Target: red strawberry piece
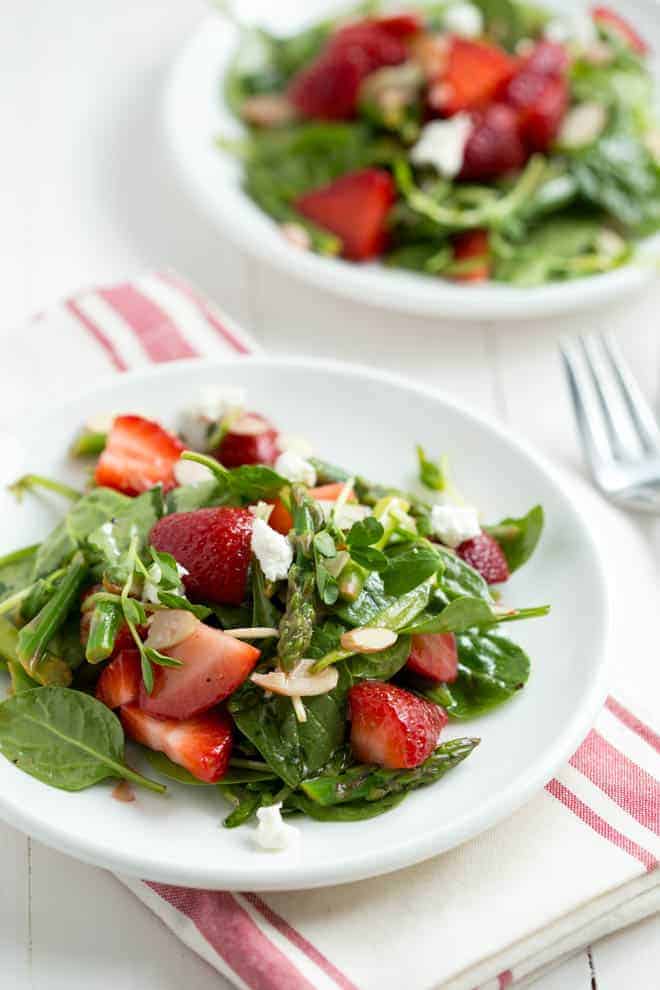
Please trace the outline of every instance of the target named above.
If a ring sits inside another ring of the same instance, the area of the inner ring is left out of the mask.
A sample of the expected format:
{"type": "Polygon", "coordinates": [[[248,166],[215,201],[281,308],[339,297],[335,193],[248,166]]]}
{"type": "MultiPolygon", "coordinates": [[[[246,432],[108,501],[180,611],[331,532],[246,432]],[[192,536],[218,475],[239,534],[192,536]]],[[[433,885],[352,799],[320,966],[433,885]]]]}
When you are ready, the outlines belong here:
{"type": "Polygon", "coordinates": [[[378,764],[391,769],[400,769],[418,766],[426,760],[436,747],[439,735],[447,720],[446,712],[438,706],[394,685],[377,681],[365,681],[352,688],[349,693],[349,702],[351,715],[351,744],[355,757],[361,762],[378,764]]]}
{"type": "Polygon", "coordinates": [[[381,29],[397,38],[405,38],[416,33],[423,29],[423,23],[422,19],[418,14],[412,13],[403,13],[401,14],[380,17],[375,20],[375,24],[381,29]]]}
{"type": "Polygon", "coordinates": [[[135,741],[153,750],[163,752],[171,761],[184,768],[196,778],[207,783],[215,783],[225,775],[228,766],[232,748],[232,724],[229,715],[221,710],[210,711],[183,721],[155,718],[131,703],[120,708],[120,718],[126,734],[135,741]]]}
{"type": "Polygon", "coordinates": [[[316,60],[296,74],[289,84],[287,95],[289,100],[301,114],[307,117],[329,120],[347,119],[353,116],[356,108],[360,85],[364,75],[361,59],[356,60],[349,54],[331,52],[319,56],[316,60]]]}
{"type": "Polygon", "coordinates": [[[547,151],[557,134],[567,108],[569,96],[567,83],[564,78],[547,76],[525,69],[518,74],[508,85],[505,96],[508,104],[518,112],[520,134],[529,148],[539,151],[547,151]]]}
{"type": "Polygon", "coordinates": [[[184,448],[178,439],[155,422],[136,415],[124,415],[116,418],[107,439],[106,446],[97,463],[94,479],[96,485],[113,488],[128,495],[138,495],[161,482],[166,491],[176,485],[173,469],[184,448]]]}
{"type": "Polygon", "coordinates": [[[381,168],[366,168],[343,176],[327,185],[311,191],[298,198],[295,205],[304,216],[340,237],[343,244],[343,256],[351,260],[360,261],[375,257],[383,251],[387,238],[387,215],[396,198],[395,184],[389,173],[381,168]]]}
{"type": "Polygon", "coordinates": [[[494,104],[475,116],[474,128],[466,144],[460,178],[471,181],[479,181],[490,180],[501,176],[510,171],[521,168],[527,157],[525,149],[520,137],[516,112],[504,104],[494,104]]]}
{"type": "Polygon", "coordinates": [[[473,230],[456,235],[453,239],[454,260],[459,262],[464,261],[471,261],[470,269],[463,272],[454,273],[453,277],[455,281],[468,282],[480,282],[489,279],[491,269],[489,235],[487,230],[473,230]]]}
{"type": "Polygon", "coordinates": [[[568,52],[564,46],[555,42],[544,40],[536,44],[529,55],[525,58],[524,63],[525,70],[547,76],[560,76],[568,69],[569,63],[568,52]]]}
{"type": "Polygon", "coordinates": [[[621,16],[605,6],[597,6],[592,9],[592,17],[597,26],[617,36],[621,42],[627,45],[634,51],[642,55],[646,54],[649,50],[649,46],[630,23],[621,16]]]}
{"type": "Polygon", "coordinates": [[[214,453],[215,457],[226,467],[237,467],[247,464],[258,464],[273,465],[279,453],[277,444],[278,433],[266,418],[255,413],[246,413],[234,424],[231,430],[227,433],[214,453]]]}
{"type": "Polygon", "coordinates": [[[455,636],[451,633],[413,635],[411,645],[411,651],[407,661],[407,668],[411,671],[433,681],[438,682],[450,683],[456,680],[458,673],[458,656],[455,636]]]}
{"type": "Polygon", "coordinates": [[[453,38],[449,50],[445,71],[437,86],[433,87],[428,97],[432,108],[446,116],[451,116],[460,111],[477,109],[486,106],[515,73],[516,61],[497,46],[484,42],[453,38]]]}
{"type": "Polygon", "coordinates": [[[464,542],[457,549],[458,555],[467,563],[480,573],[487,583],[492,584],[506,581],[511,576],[504,552],[498,542],[488,534],[483,531],[480,535],[464,542]]]}
{"type": "Polygon", "coordinates": [[[351,58],[356,64],[360,65],[364,76],[380,68],[399,64],[407,58],[407,50],[404,44],[394,32],[381,26],[378,21],[363,21],[345,26],[333,35],[329,43],[329,54],[335,57],[343,56],[351,58]]]}
{"type": "Polygon", "coordinates": [[[154,667],[154,689],[149,695],[143,683],[140,689],[140,708],[157,717],[186,719],[212,708],[238,688],[247,679],[261,654],[258,649],[219,630],[199,622],[194,632],[176,646],[160,649],[161,653],[183,662],[181,667],[154,667]]]}
{"type": "Polygon", "coordinates": [[[217,507],[167,515],[157,522],[151,530],[150,540],[156,550],[170,553],[189,573],[182,578],[185,588],[192,599],[228,604],[240,604],[245,596],[251,553],[251,541],[253,517],[247,509],[228,507],[217,507]]]}
{"type": "MultiPolygon", "coordinates": [[[[269,525],[279,533],[287,535],[293,527],[293,520],[292,515],[281,500],[277,500],[269,517],[269,525]]],[[[309,495],[316,500],[329,501],[336,501],[346,485],[342,482],[323,485],[309,490],[309,495]]],[[[354,497],[351,492],[348,501],[355,501],[354,497]]]]}
{"type": "Polygon", "coordinates": [[[96,693],[97,699],[112,709],[137,701],[140,692],[141,676],[140,656],[138,650],[128,648],[120,651],[102,672],[97,684],[96,693]]]}

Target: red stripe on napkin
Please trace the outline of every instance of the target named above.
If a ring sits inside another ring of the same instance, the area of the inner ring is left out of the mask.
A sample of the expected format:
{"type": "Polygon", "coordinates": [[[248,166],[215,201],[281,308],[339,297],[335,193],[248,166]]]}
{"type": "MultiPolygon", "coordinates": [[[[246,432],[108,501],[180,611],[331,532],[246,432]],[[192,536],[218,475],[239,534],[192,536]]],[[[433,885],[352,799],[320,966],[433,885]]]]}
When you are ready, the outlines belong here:
{"type": "Polygon", "coordinates": [[[658,865],[658,861],[652,854],[618,831],[556,779],[552,779],[546,786],[546,790],[599,835],[641,862],[648,872],[652,872],[658,865]]]}
{"type": "Polygon", "coordinates": [[[587,777],[620,807],[645,827],[660,836],[660,783],[612,745],[596,730],[592,730],[569,762],[587,777]]]}
{"type": "Polygon", "coordinates": [[[356,986],[327,959],[322,953],[256,894],[247,892],[242,895],[265,919],[313,962],[331,979],[343,990],[359,990],[356,986]]]}
{"type": "Polygon", "coordinates": [[[148,883],[149,887],[163,899],[189,918],[201,934],[235,973],[253,990],[314,990],[313,986],[286,957],[260,930],[250,916],[229,893],[201,890],[194,890],[156,883],[148,883]]]}
{"type": "Polygon", "coordinates": [[[125,283],[98,290],[98,295],[111,305],[130,327],[136,335],[149,358],[155,362],[164,362],[198,356],[192,347],[168,314],[158,305],[130,284],[125,283]]]}
{"type": "Polygon", "coordinates": [[[194,290],[192,286],[171,272],[162,272],[157,275],[161,280],[175,288],[193,302],[200,313],[213,328],[238,352],[244,354],[250,353],[249,348],[219,318],[208,303],[204,296],[194,290]]]}
{"type": "Polygon", "coordinates": [[[605,704],[608,710],[613,714],[627,727],[637,734],[653,748],[660,753],[660,736],[652,729],[610,695],[607,699],[605,704]]]}
{"type": "Polygon", "coordinates": [[[120,371],[124,371],[128,370],[128,366],[124,361],[102,328],[99,326],[84,313],[74,299],[70,299],[65,302],[65,306],[74,317],[81,323],[103,348],[107,353],[115,367],[120,371]]]}

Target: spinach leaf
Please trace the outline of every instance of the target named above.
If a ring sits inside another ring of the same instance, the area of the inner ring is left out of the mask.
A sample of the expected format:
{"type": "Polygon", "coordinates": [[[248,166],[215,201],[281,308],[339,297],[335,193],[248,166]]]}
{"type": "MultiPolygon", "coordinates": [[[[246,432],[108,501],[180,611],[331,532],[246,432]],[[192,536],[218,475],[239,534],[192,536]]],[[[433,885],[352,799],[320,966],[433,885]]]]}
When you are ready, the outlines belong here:
{"type": "Polygon", "coordinates": [[[502,611],[494,611],[489,603],[477,598],[464,597],[452,600],[441,612],[422,612],[404,632],[412,634],[459,633],[475,628],[491,627],[503,622],[516,621],[548,615],[549,606],[542,606],[502,611]]]}
{"type": "Polygon", "coordinates": [[[444,568],[438,579],[438,586],[445,594],[449,600],[465,596],[480,598],[487,602],[492,603],[492,597],[487,584],[479,573],[457,555],[438,544],[436,548],[444,563],[444,568]]]}
{"type": "Polygon", "coordinates": [[[285,810],[295,810],[303,813],[315,820],[326,822],[348,822],[361,821],[373,818],[390,811],[403,801],[407,795],[406,790],[387,795],[379,800],[370,801],[358,800],[342,804],[323,806],[300,792],[295,792],[288,797],[284,804],[285,810]]]}
{"type": "Polygon", "coordinates": [[[529,659],[523,648],[493,631],[481,634],[464,634],[457,636],[458,654],[458,676],[456,681],[450,684],[430,686],[422,681],[414,680],[415,687],[425,696],[445,708],[449,715],[457,719],[471,718],[489,711],[506,701],[523,688],[529,677],[530,665],[529,659]]]}
{"type": "Polygon", "coordinates": [[[492,526],[485,527],[486,532],[495,538],[502,548],[506,557],[509,569],[512,573],[523,565],[532,555],[540,539],[544,523],[544,514],[541,506],[537,505],[524,516],[518,519],[509,517],[492,526]]]}
{"type": "Polygon", "coordinates": [[[309,658],[314,659],[319,659],[327,653],[338,648],[341,636],[346,630],[345,626],[331,619],[315,626],[311,641],[307,653],[309,658]]]}
{"type": "Polygon", "coordinates": [[[288,485],[289,481],[278,474],[272,468],[261,465],[243,465],[228,471],[228,483],[232,494],[240,497],[249,502],[254,502],[260,500],[266,500],[276,497],[282,488],[288,485]]]}
{"type": "Polygon", "coordinates": [[[400,635],[393,645],[381,651],[371,654],[358,654],[351,657],[347,660],[347,666],[353,680],[366,679],[389,680],[404,667],[410,654],[411,642],[410,637],[406,635],[400,635]]]}
{"type": "Polygon", "coordinates": [[[405,595],[431,577],[443,568],[443,562],[437,551],[430,544],[418,543],[405,548],[395,556],[390,557],[387,567],[382,576],[384,589],[386,594],[397,596],[405,595]]]}
{"type": "Polygon", "coordinates": [[[408,792],[412,789],[432,783],[439,779],[469,756],[481,740],[473,738],[451,739],[439,745],[431,755],[421,766],[408,770],[392,770],[372,765],[356,765],[338,775],[325,775],[303,782],[301,786],[305,794],[324,807],[356,801],[378,801],[390,795],[400,792],[408,792]]]}
{"type": "Polygon", "coordinates": [[[194,511],[200,508],[214,507],[225,503],[219,488],[218,483],[214,480],[200,482],[196,484],[182,486],[172,489],[165,498],[166,514],[194,511]]]}
{"type": "MultiPolygon", "coordinates": [[[[184,768],[174,763],[163,753],[144,748],[143,754],[154,769],[164,776],[179,783],[195,786],[217,786],[200,780],[192,775],[184,768]]],[[[245,784],[277,779],[269,767],[262,771],[249,768],[233,768],[231,765],[219,784],[224,785],[245,784]]]]}
{"type": "Polygon", "coordinates": [[[103,523],[120,514],[121,511],[129,506],[132,500],[128,497],[108,488],[96,488],[76,502],[64,518],[40,546],[35,556],[32,580],[48,575],[70,559],[77,549],[83,547],[88,537],[103,523]]]}
{"type": "Polygon", "coordinates": [[[251,611],[247,606],[243,605],[239,606],[223,605],[209,602],[206,606],[218,622],[222,629],[244,628],[251,625],[251,611]]]}
{"type": "Polygon", "coordinates": [[[251,627],[257,627],[278,628],[280,620],[280,613],[266,593],[266,581],[260,563],[254,558],[252,564],[251,580],[252,598],[252,604],[251,627]]]}
{"type": "Polygon", "coordinates": [[[517,43],[523,39],[537,36],[550,16],[538,6],[513,0],[474,0],[475,4],[482,12],[484,19],[485,31],[491,38],[512,52],[517,43]]]}
{"type": "Polygon", "coordinates": [[[23,771],[52,786],[69,791],[79,791],[109,777],[123,778],[158,792],[163,792],[165,788],[130,769],[124,762],[124,735],[119,720],[105,705],[88,695],[62,687],[44,687],[24,692],[0,704],[0,752],[23,771]]]}
{"type": "Polygon", "coordinates": [[[137,537],[135,551],[139,556],[147,546],[150,532],[153,526],[162,516],[165,509],[161,487],[157,486],[130,501],[128,506],[116,513],[112,520],[95,529],[88,537],[88,544],[98,555],[107,577],[112,583],[120,586],[124,584],[128,576],[129,568],[133,566],[127,554],[135,533],[137,537]]]}
{"type": "Polygon", "coordinates": [[[274,695],[266,697],[261,689],[248,681],[230,697],[229,708],[238,728],[254,745],[273,771],[291,787],[295,787],[305,778],[310,776],[328,762],[335,751],[343,743],[346,727],[346,699],[352,680],[346,670],[340,670],[337,688],[326,694],[305,699],[307,722],[298,723],[290,698],[274,695]]]}
{"type": "Polygon", "coordinates": [[[35,555],[38,549],[38,544],[8,554],[0,560],[0,602],[15,592],[29,586],[32,582],[32,577],[35,555]]]}

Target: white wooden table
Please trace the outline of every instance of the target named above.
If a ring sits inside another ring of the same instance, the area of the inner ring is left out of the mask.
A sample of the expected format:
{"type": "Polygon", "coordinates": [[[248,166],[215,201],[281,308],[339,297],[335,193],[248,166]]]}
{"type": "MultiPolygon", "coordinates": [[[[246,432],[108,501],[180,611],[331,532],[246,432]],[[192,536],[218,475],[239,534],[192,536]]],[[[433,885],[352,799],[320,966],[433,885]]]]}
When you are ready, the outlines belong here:
{"type": "MultiPolygon", "coordinates": [[[[172,55],[206,10],[202,0],[4,0],[0,52],[0,219],[3,346],[11,346],[11,330],[27,316],[82,285],[124,277],[154,266],[173,266],[190,277],[254,332],[269,352],[329,355],[398,370],[447,389],[521,431],[557,460],[576,468],[580,461],[555,347],[558,332],[607,326],[619,332],[623,346],[649,394],[656,394],[660,339],[657,329],[660,288],[596,314],[529,325],[451,324],[358,307],[298,284],[238,254],[192,207],[162,157],[157,124],[162,85],[172,55]]],[[[0,823],[0,986],[9,990],[175,990],[225,987],[225,981],[181,945],[109,875],[55,853],[0,823]]],[[[539,990],[646,990],[657,986],[660,963],[660,921],[656,917],[597,944],[538,983],[539,990]]],[[[660,560],[660,524],[639,522],[660,560]]]]}

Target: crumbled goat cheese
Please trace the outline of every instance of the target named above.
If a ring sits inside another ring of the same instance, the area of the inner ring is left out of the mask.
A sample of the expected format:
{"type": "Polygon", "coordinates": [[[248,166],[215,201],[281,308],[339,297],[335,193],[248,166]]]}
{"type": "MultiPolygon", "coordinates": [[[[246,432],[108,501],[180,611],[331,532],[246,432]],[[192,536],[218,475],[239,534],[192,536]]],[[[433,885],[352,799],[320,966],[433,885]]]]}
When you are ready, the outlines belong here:
{"type": "Polygon", "coordinates": [[[431,513],[431,523],[434,533],[443,543],[452,548],[456,548],[465,541],[479,535],[481,531],[476,508],[466,506],[433,505],[431,513]]]}
{"type": "Polygon", "coordinates": [[[578,10],[552,20],[544,27],[544,35],[548,40],[560,43],[573,42],[583,48],[587,48],[597,40],[598,36],[597,30],[593,20],[586,10],[578,10]]]}
{"type": "Polygon", "coordinates": [[[464,2],[452,3],[445,14],[444,23],[447,30],[464,38],[478,38],[483,32],[483,16],[481,10],[471,3],[464,2]]]}
{"type": "Polygon", "coordinates": [[[227,385],[220,386],[205,386],[200,389],[198,399],[184,411],[181,423],[181,433],[189,445],[195,449],[205,450],[209,425],[219,422],[228,415],[240,413],[246,406],[246,391],[242,387],[227,385]]]}
{"type": "Polygon", "coordinates": [[[299,840],[300,836],[299,829],[284,822],[281,814],[282,802],[259,808],[257,814],[258,825],[254,833],[254,842],[262,849],[268,851],[283,851],[299,840]]]}
{"type": "Polygon", "coordinates": [[[213,480],[213,474],[207,466],[196,462],[185,460],[180,460],[175,463],[173,471],[175,479],[179,485],[195,485],[206,481],[213,480]]]}
{"type": "Polygon", "coordinates": [[[316,471],[312,464],[310,463],[297,453],[291,450],[282,452],[277,458],[274,467],[275,471],[283,477],[292,482],[301,482],[312,488],[316,483],[316,471]]]}
{"type": "Polygon", "coordinates": [[[253,526],[251,546],[252,550],[259,562],[267,580],[274,581],[286,578],[293,559],[293,552],[291,544],[288,538],[278,533],[260,518],[255,518],[253,526]]]}
{"type": "Polygon", "coordinates": [[[463,165],[465,148],[473,127],[472,117],[466,113],[459,113],[445,120],[435,120],[425,125],[416,144],[412,148],[410,156],[414,164],[433,166],[440,174],[451,179],[460,172],[463,165]]]}
{"type": "Polygon", "coordinates": [[[256,518],[261,519],[267,523],[273,511],[274,505],[265,502],[260,499],[256,504],[248,506],[249,512],[256,518]]]}

